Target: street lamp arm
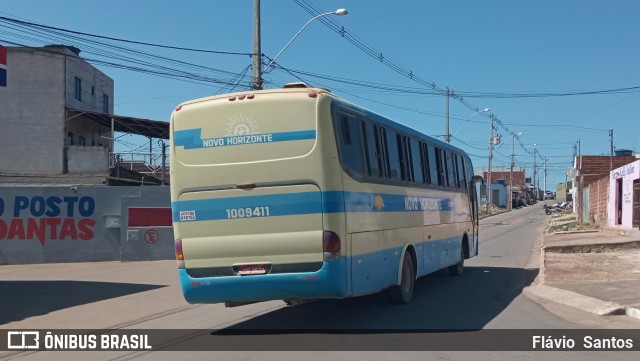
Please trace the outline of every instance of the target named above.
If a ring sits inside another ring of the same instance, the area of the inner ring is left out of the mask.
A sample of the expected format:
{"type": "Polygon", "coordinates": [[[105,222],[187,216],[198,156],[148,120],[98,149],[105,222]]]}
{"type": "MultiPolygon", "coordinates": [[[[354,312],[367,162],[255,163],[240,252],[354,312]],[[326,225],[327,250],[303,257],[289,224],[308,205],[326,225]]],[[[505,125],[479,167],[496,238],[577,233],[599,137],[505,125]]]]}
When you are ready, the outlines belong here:
{"type": "Polygon", "coordinates": [[[266,67],[265,71],[269,70],[269,68],[275,64],[275,62],[278,58],[290,45],[302,32],[310,23],[319,18],[324,16],[336,14],[334,15],[344,15],[348,14],[347,9],[338,9],[338,10],[330,12],[320,14],[310,19],[291,39],[277,54],[269,63],[266,67]]]}
{"type": "MultiPolygon", "coordinates": [[[[528,149],[533,146],[534,148],[536,145],[537,144],[532,144],[522,149],[522,151],[517,155],[515,156],[518,157],[528,149]]],[[[535,157],[535,152],[534,155],[535,157]]]]}
{"type": "Polygon", "coordinates": [[[487,108],[486,109],[478,111],[477,111],[470,116],[461,126],[451,137],[454,138],[461,129],[476,115],[480,113],[483,113],[491,111],[489,110],[491,109],[487,108]]]}

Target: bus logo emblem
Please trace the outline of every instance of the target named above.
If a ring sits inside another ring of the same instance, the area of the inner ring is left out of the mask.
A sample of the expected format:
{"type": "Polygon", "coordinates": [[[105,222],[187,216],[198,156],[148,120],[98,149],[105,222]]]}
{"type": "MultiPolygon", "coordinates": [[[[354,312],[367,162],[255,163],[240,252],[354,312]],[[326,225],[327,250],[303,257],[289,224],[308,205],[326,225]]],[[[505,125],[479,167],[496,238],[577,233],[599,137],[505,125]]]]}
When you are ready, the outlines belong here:
{"type": "Polygon", "coordinates": [[[231,118],[226,124],[225,135],[229,137],[255,134],[259,134],[259,128],[253,118],[240,115],[231,118]]]}

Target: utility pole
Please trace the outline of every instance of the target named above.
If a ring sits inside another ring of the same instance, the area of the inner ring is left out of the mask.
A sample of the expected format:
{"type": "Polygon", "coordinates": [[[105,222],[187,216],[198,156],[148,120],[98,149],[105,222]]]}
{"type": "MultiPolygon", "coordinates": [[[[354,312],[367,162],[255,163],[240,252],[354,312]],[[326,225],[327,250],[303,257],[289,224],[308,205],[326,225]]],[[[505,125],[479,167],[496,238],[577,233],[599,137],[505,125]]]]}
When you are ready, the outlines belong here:
{"type": "Polygon", "coordinates": [[[510,169],[509,190],[509,198],[508,196],[509,202],[508,209],[512,211],[513,195],[513,173],[515,154],[514,155],[515,147],[515,133],[512,133],[512,149],[511,162],[510,169]]]}
{"type": "Polygon", "coordinates": [[[490,118],[490,131],[489,154],[488,161],[487,184],[486,207],[486,213],[488,214],[490,213],[491,195],[491,173],[492,161],[493,139],[493,125],[494,117],[492,112],[490,118]]]}
{"type": "Polygon", "coordinates": [[[543,197],[547,196],[546,195],[547,187],[546,189],[547,171],[547,161],[550,159],[548,158],[544,158],[544,184],[543,182],[544,192],[543,197]]]}
{"type": "Polygon", "coordinates": [[[445,92],[446,98],[446,108],[445,129],[445,141],[446,143],[450,143],[449,121],[449,100],[450,94],[449,89],[450,88],[446,87],[446,94],[445,92]]]}
{"type": "Polygon", "coordinates": [[[167,146],[163,141],[162,143],[162,170],[161,183],[162,185],[166,185],[165,179],[166,167],[166,150],[167,146]]]}
{"type": "Polygon", "coordinates": [[[262,83],[261,44],[260,10],[260,0],[254,0],[254,21],[253,44],[252,67],[252,90],[262,90],[262,83]]]}
{"type": "Polygon", "coordinates": [[[535,190],[535,197],[536,203],[538,200],[538,187],[536,182],[537,170],[536,159],[537,157],[536,152],[537,154],[537,150],[534,145],[534,166],[533,183],[535,190]]]}
{"type": "Polygon", "coordinates": [[[613,155],[614,151],[613,134],[613,128],[609,130],[610,144],[610,171],[613,170],[613,155]]]}

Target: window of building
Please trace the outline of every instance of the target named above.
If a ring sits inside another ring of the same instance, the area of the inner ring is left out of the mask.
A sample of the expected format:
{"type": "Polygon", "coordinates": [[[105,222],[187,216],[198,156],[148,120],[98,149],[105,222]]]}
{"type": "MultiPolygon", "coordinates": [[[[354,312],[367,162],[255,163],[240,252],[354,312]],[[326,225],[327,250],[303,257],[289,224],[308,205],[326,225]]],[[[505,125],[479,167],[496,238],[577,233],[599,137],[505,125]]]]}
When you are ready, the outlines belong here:
{"type": "Polygon", "coordinates": [[[78,139],[78,145],[83,146],[87,145],[86,144],[86,138],[83,136],[79,136],[78,139]]]}
{"type": "Polygon", "coordinates": [[[91,94],[94,95],[95,95],[95,88],[93,85],[91,88],[91,94]]]}
{"type": "Polygon", "coordinates": [[[103,113],[109,113],[109,97],[107,94],[103,94],[103,113]]]}
{"type": "Polygon", "coordinates": [[[74,145],[74,136],[73,132],[68,132],[67,137],[68,145],[74,145]]]}
{"type": "Polygon", "coordinates": [[[81,79],[77,77],[75,77],[75,89],[74,98],[77,100],[81,101],[82,99],[81,95],[82,91],[82,86],[81,79]]]}

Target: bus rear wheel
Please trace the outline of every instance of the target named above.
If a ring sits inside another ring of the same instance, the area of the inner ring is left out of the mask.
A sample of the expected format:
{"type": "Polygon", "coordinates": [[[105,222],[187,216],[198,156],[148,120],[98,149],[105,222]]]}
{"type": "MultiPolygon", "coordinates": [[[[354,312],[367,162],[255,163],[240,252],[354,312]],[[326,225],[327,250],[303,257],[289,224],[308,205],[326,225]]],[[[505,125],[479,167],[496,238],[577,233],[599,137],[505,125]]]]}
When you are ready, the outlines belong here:
{"type": "Polygon", "coordinates": [[[458,276],[462,275],[464,268],[464,257],[465,255],[464,248],[463,244],[461,244],[460,255],[459,261],[455,264],[451,266],[448,268],[450,275],[454,276],[458,276]]]}
{"type": "Polygon", "coordinates": [[[415,282],[415,271],[412,258],[410,253],[406,252],[403,259],[403,263],[401,271],[401,280],[400,285],[392,287],[388,291],[388,296],[391,303],[398,304],[407,304],[411,302],[413,294],[415,282]]]}

